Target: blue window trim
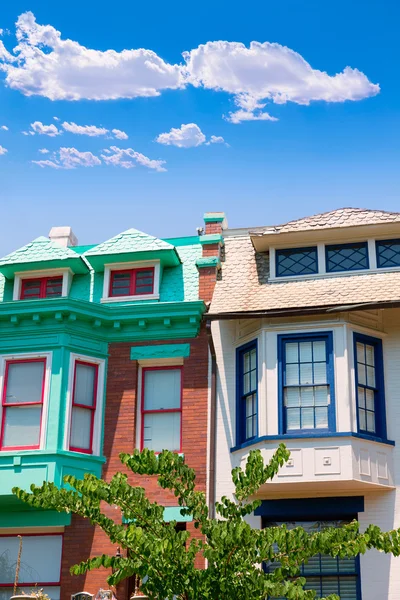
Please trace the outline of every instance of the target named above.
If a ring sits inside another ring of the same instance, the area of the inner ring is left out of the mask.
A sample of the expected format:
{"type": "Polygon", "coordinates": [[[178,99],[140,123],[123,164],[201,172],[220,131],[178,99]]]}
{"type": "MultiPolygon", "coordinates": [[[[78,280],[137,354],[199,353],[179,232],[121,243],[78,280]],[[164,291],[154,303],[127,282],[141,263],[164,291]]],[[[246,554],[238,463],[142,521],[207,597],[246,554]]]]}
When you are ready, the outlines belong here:
{"type": "Polygon", "coordinates": [[[380,264],[381,260],[380,261],[381,258],[379,254],[379,245],[382,244],[395,243],[400,244],[400,238],[395,238],[397,239],[376,240],[375,242],[376,254],[377,268],[387,269],[392,268],[398,268],[400,265],[396,265],[389,267],[380,264]]]}
{"type": "Polygon", "coordinates": [[[258,340],[256,339],[236,349],[236,443],[238,444],[251,442],[258,438],[258,340]],[[256,427],[256,434],[251,438],[246,438],[245,404],[242,400],[243,390],[243,355],[253,349],[256,349],[256,381],[257,385],[256,390],[256,412],[257,416],[256,427]]]}
{"type": "Polygon", "coordinates": [[[353,338],[353,349],[355,382],[356,402],[357,430],[359,434],[367,435],[373,439],[385,439],[387,434],[385,393],[384,380],[383,351],[382,339],[373,337],[358,333],[354,333],[353,338]],[[360,430],[359,419],[358,392],[357,346],[356,348],[357,341],[374,346],[375,352],[375,373],[377,388],[375,408],[376,426],[376,436],[370,432],[360,430]]]}
{"type": "Polygon", "coordinates": [[[275,249],[275,277],[300,277],[303,275],[309,275],[318,274],[319,270],[318,259],[318,246],[310,246],[312,247],[289,248],[275,249]],[[300,252],[303,251],[315,251],[316,270],[305,274],[286,274],[280,275],[279,272],[278,258],[280,253],[291,252],[300,252]]]}
{"type": "Polygon", "coordinates": [[[325,245],[325,253],[326,273],[339,273],[341,272],[366,270],[370,268],[369,257],[368,242],[367,241],[363,242],[358,242],[342,244],[337,244],[325,245]],[[367,266],[361,268],[355,267],[348,269],[328,269],[329,262],[328,255],[329,250],[336,248],[352,248],[355,246],[364,246],[366,250],[366,254],[367,266]]]}
{"type": "Polygon", "coordinates": [[[335,398],[334,379],[333,335],[330,330],[326,332],[317,332],[297,334],[286,334],[278,336],[278,430],[280,435],[295,435],[295,437],[311,437],[319,432],[329,432],[331,433],[336,431],[335,398]],[[286,428],[283,395],[284,367],[284,344],[290,340],[297,341],[322,340],[326,340],[328,357],[327,368],[327,381],[330,388],[330,404],[328,408],[328,429],[291,430],[289,434],[286,433],[286,428]]]}

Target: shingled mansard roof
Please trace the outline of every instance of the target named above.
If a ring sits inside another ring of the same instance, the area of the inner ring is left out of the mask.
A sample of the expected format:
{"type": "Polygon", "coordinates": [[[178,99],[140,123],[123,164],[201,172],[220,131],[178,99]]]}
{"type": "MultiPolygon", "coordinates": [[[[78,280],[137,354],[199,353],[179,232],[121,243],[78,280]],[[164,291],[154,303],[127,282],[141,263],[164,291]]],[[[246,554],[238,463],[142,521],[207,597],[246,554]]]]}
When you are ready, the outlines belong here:
{"type": "MultiPolygon", "coordinates": [[[[234,235],[227,233],[225,240],[225,260],[222,264],[221,278],[217,282],[209,314],[258,311],[266,311],[335,306],[368,303],[391,302],[400,301],[400,272],[378,272],[358,274],[351,272],[334,276],[321,276],[310,279],[268,282],[269,274],[269,252],[255,252],[249,232],[244,230],[234,235]]],[[[400,222],[400,213],[393,213],[346,208],[291,222],[281,226],[280,231],[293,231],[375,224],[400,222]]]]}

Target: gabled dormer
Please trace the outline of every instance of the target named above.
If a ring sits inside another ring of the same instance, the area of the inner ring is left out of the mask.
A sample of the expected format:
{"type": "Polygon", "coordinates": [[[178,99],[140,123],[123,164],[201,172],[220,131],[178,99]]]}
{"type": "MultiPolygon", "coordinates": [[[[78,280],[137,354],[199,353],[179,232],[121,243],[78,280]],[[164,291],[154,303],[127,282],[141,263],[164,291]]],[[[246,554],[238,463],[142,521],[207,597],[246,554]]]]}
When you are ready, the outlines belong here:
{"type": "Polygon", "coordinates": [[[159,300],[162,273],[164,268],[179,266],[181,262],[175,246],[165,241],[132,228],[90,249],[84,253],[84,257],[96,273],[104,273],[103,284],[103,290],[101,302],[117,302],[155,300],[159,300]]]}
{"type": "MultiPolygon", "coordinates": [[[[78,253],[66,245],[62,245],[63,239],[59,237],[58,241],[42,236],[0,259],[0,272],[6,279],[12,290],[12,300],[31,300],[49,298],[49,299],[68,296],[71,285],[73,274],[88,274],[88,268],[78,253]]],[[[61,228],[52,228],[57,231],[61,228]]]]}

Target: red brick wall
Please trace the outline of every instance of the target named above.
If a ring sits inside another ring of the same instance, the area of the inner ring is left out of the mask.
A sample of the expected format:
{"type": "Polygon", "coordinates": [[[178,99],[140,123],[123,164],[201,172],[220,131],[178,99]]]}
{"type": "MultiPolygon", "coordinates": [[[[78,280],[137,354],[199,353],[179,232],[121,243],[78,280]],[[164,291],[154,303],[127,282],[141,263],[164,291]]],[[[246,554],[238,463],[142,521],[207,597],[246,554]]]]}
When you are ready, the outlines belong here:
{"type": "MultiPolygon", "coordinates": [[[[136,429],[137,391],[138,368],[137,362],[130,359],[130,350],[132,346],[189,342],[191,347],[190,356],[184,361],[183,378],[182,433],[182,448],[187,464],[196,469],[197,485],[199,490],[206,491],[207,463],[208,365],[208,343],[206,334],[203,329],[195,340],[172,340],[160,342],[126,343],[110,344],[107,381],[104,444],[104,454],[107,460],[103,470],[103,478],[109,481],[117,470],[125,471],[118,458],[120,452],[130,453],[135,449],[136,429]]],[[[100,587],[107,588],[107,571],[93,571],[82,577],[70,576],[69,571],[70,566],[89,557],[104,554],[115,554],[116,546],[112,545],[100,529],[92,526],[84,520],[74,516],[70,527],[66,527],[62,567],[62,577],[61,600],[69,600],[72,593],[83,590],[96,594],[100,587]]],[[[130,484],[138,484],[146,488],[150,500],[173,506],[178,504],[172,494],[158,488],[156,479],[152,477],[140,477],[128,472],[130,484]]],[[[126,600],[128,595],[125,583],[118,590],[118,600],[126,600]]],[[[119,513],[111,507],[106,507],[105,511],[108,516],[120,518],[119,513]]],[[[195,535],[199,535],[189,522],[188,529],[195,535]]],[[[197,566],[202,566],[201,557],[197,566]]]]}

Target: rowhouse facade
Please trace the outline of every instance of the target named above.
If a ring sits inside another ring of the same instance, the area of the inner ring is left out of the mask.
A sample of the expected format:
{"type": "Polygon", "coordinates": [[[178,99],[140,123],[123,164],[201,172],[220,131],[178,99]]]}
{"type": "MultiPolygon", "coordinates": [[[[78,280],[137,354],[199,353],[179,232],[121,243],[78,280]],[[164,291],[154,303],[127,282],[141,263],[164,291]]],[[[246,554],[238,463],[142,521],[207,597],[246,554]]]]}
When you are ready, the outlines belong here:
{"type": "MultiPolygon", "coordinates": [[[[27,592],[36,584],[54,600],[69,599],[71,595],[84,590],[93,595],[106,586],[106,571],[93,572],[84,577],[72,577],[68,571],[72,564],[98,554],[118,552],[98,529],[76,516],[48,511],[29,510],[11,494],[14,486],[28,489],[30,485],[50,481],[61,487],[65,474],[82,477],[87,471],[108,479],[121,468],[118,453],[146,447],[157,452],[165,448],[184,453],[187,463],[196,468],[198,489],[207,491],[209,388],[208,336],[202,323],[202,316],[211,297],[219,262],[220,236],[214,232],[224,218],[220,213],[205,214],[205,235],[164,240],[130,229],[96,246],[80,246],[69,228],[52,228],[49,238],[41,237],[0,260],[2,299],[0,303],[0,382],[1,392],[0,475],[0,599],[11,597],[20,540],[22,535],[22,557],[18,588],[27,592]]],[[[144,485],[151,498],[166,505],[164,519],[178,521],[180,527],[192,529],[190,518],[184,523],[174,498],[159,490],[153,478],[135,480],[131,482],[144,485]]],[[[118,599],[128,598],[134,583],[127,581],[118,591],[118,599]]]]}
{"type": "MultiPolygon", "coordinates": [[[[232,495],[231,468],[243,464],[251,448],[259,448],[267,460],[282,440],[290,450],[292,456],[275,479],[258,492],[263,504],[250,519],[259,528],[284,522],[291,527],[299,523],[310,530],[343,523],[357,517],[363,527],[373,522],[386,531],[400,526],[399,466],[400,420],[399,397],[400,325],[400,213],[343,209],[273,227],[224,231],[224,257],[207,320],[211,321],[217,363],[216,468],[216,498],[232,495]]],[[[303,567],[308,589],[315,589],[319,595],[340,594],[341,600],[398,600],[400,596],[400,563],[397,559],[372,551],[358,560],[343,560],[319,556],[303,567]]]]}

